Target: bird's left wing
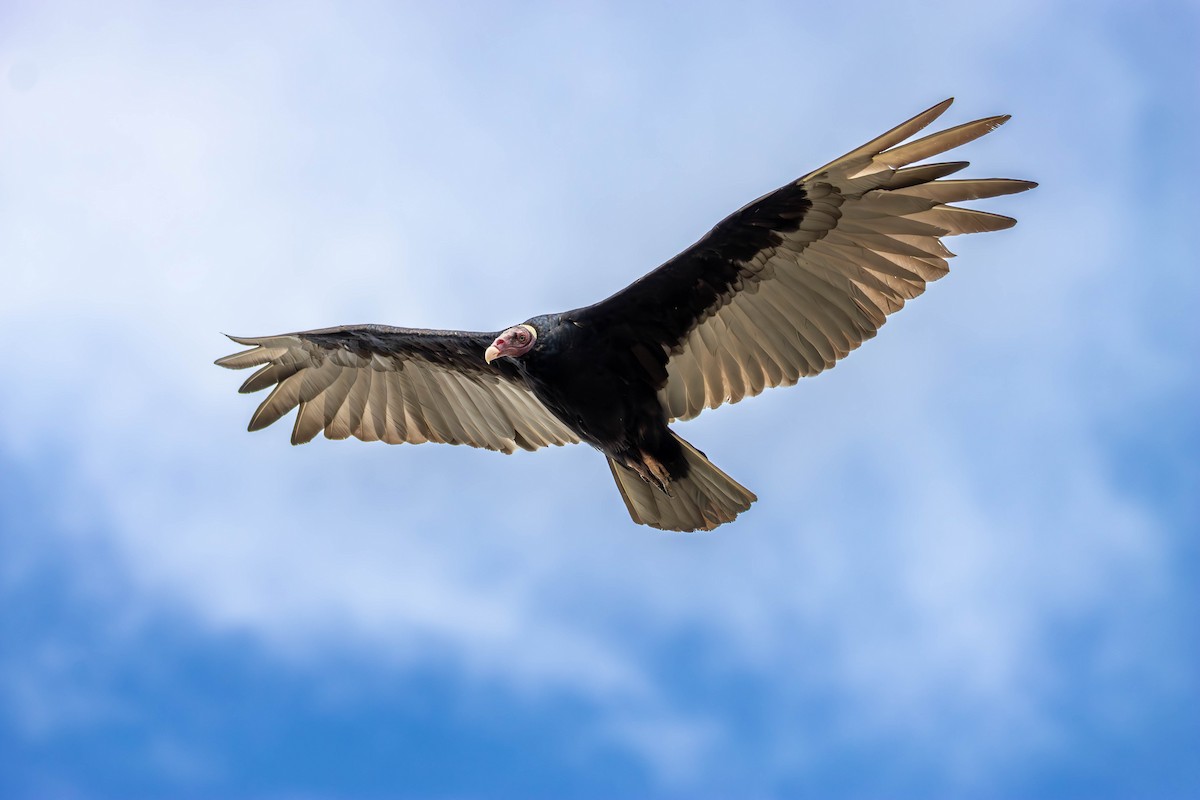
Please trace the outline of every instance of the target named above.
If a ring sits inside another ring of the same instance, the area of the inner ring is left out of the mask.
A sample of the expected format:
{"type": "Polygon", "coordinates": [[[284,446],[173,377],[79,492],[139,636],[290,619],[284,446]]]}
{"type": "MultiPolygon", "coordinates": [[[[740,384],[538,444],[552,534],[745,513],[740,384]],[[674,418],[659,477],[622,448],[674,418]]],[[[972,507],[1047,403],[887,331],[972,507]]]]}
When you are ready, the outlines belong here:
{"type": "Polygon", "coordinates": [[[377,325],[340,327],[256,338],[229,337],[234,341],[253,348],[218,359],[215,364],[234,369],[261,367],[239,389],[244,393],[274,387],[250,419],[249,430],[262,429],[298,407],[291,443],[307,443],[323,430],[328,439],[342,439],[353,436],[365,441],[381,440],[391,444],[431,442],[462,444],[510,453],[519,447],[524,449],[578,442],[578,438],[547,410],[503,361],[487,364],[482,356],[496,334],[397,328],[377,325]]]}
{"type": "Polygon", "coordinates": [[[1008,117],[991,117],[960,125],[906,144],[900,144],[945,112],[952,101],[946,100],[827,165],[735,212],[689,249],[605,301],[573,313],[580,323],[601,325],[634,349],[672,419],[689,419],[701,412],[825,370],[876,333],[887,317],[948,271],[943,236],[1003,229],[1016,223],[1010,218],[946,204],[1024,191],[1036,183],[1005,179],[939,180],[967,166],[966,162],[909,165],[975,139],[1001,125],[1008,117]]]}

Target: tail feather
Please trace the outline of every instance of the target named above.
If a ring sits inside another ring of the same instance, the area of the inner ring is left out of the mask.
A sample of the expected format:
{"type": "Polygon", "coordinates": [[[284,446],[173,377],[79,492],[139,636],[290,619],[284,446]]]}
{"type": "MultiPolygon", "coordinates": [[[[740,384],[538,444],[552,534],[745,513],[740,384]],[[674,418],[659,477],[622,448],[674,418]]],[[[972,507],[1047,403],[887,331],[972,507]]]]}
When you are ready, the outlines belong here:
{"type": "Polygon", "coordinates": [[[683,448],[690,472],[686,478],[670,482],[668,494],[644,480],[635,472],[608,459],[609,465],[630,515],[635,522],[663,530],[682,531],[711,530],[722,524],[732,521],[741,513],[747,510],[757,497],[715,466],[701,453],[677,435],[672,433],[683,448]]]}

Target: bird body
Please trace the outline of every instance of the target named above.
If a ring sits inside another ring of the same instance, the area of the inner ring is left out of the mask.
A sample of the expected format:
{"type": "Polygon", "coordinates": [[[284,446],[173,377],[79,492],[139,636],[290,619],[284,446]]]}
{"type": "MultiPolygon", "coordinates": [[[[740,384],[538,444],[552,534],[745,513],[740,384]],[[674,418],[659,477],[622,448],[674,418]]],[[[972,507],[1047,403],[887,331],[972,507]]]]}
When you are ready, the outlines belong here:
{"type": "Polygon", "coordinates": [[[1034,183],[1009,179],[942,180],[967,165],[963,162],[909,165],[979,137],[1006,121],[1007,116],[982,119],[902,144],[948,108],[949,99],[808,175],[741,208],[675,258],[600,303],[566,312],[535,317],[495,334],[364,325],[233,340],[253,348],[216,361],[229,368],[261,367],[242,385],[243,392],[275,387],[251,419],[250,430],[260,429],[298,407],[292,441],[301,444],[323,431],[328,438],[466,444],[505,452],[584,441],[604,453],[633,521],[668,530],[707,530],[733,520],[757,499],[670,428],[669,424],[825,370],[876,333],[887,317],[948,271],[943,236],[1008,228],[1014,219],[948,204],[1023,191],[1034,183]]]}
{"type": "MultiPolygon", "coordinates": [[[[665,412],[657,397],[657,386],[637,356],[647,348],[635,342],[623,341],[609,330],[578,323],[574,313],[536,317],[527,323],[539,331],[537,344],[514,364],[531,391],[552,413],[583,440],[629,468],[650,470],[646,460],[666,466],[673,477],[682,477],[687,473],[680,448],[669,435],[665,412]]],[[[664,486],[669,478],[661,479],[664,486]]]]}

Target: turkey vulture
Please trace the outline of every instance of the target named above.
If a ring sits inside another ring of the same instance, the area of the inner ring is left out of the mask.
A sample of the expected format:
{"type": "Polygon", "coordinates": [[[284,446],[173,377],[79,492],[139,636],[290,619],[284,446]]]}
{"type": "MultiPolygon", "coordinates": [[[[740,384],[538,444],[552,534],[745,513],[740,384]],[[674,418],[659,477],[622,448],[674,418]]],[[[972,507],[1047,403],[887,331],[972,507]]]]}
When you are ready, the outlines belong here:
{"type": "Polygon", "coordinates": [[[497,333],[414,329],[375,325],[346,326],[263,337],[229,337],[249,349],[217,360],[217,365],[235,369],[260,367],[239,389],[245,393],[274,387],[249,420],[250,431],[267,427],[298,406],[291,441],[304,444],[323,431],[327,438],[463,444],[505,452],[586,441],[604,454],[633,521],[669,531],[708,530],[731,521],[758,499],[667,426],[703,411],[817,374],[873,336],[888,316],[949,270],[942,236],[1004,229],[1016,224],[1012,218],[947,204],[1025,191],[1037,184],[1013,179],[942,179],[968,165],[962,161],[910,165],[968,142],[1002,125],[1009,116],[985,117],[903,144],[950,107],[950,98],[830,163],[734,212],[688,249],[612,296],[589,307],[534,317],[497,333]]]}

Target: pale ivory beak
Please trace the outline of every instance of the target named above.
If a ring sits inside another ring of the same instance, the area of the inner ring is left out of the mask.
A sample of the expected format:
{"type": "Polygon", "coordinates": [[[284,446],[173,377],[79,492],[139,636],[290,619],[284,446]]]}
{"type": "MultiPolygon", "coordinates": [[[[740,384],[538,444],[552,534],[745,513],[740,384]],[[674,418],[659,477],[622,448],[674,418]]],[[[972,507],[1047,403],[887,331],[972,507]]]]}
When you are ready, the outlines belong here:
{"type": "Polygon", "coordinates": [[[485,362],[490,364],[491,362],[500,357],[500,350],[493,344],[488,347],[485,352],[485,362]]]}

